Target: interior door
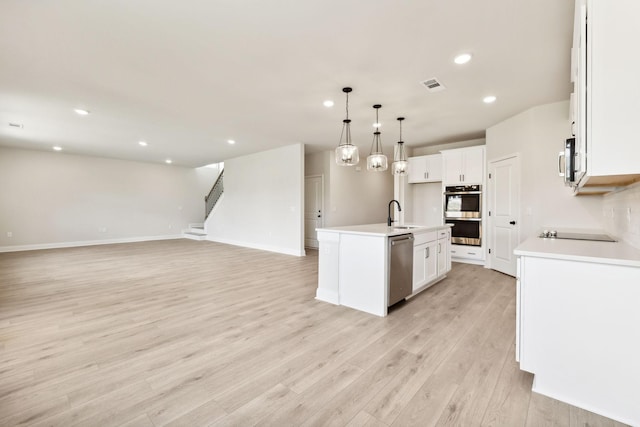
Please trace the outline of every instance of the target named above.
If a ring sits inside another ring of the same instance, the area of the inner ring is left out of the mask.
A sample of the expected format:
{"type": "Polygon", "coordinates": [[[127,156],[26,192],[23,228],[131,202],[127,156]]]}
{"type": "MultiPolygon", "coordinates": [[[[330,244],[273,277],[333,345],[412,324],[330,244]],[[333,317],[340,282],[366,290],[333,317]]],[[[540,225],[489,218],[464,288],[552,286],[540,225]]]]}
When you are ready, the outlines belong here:
{"type": "Polygon", "coordinates": [[[322,209],[323,195],[323,176],[310,176],[305,178],[305,247],[314,248],[319,248],[316,229],[322,227],[323,207],[322,209]]]}
{"type": "Polygon", "coordinates": [[[490,201],[489,211],[490,217],[490,228],[489,232],[491,237],[490,250],[490,255],[491,268],[515,277],[516,273],[516,257],[513,252],[519,242],[520,172],[520,163],[518,155],[490,163],[489,195],[490,201]]]}

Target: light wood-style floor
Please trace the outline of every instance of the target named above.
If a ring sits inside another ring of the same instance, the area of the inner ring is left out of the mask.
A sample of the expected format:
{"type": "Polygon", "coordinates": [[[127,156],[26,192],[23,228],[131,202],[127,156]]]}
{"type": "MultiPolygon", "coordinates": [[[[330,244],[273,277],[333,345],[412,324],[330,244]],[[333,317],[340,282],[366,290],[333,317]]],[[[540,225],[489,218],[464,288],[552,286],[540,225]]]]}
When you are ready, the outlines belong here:
{"type": "Polygon", "coordinates": [[[382,318],[314,300],[317,278],[317,252],[301,258],[207,242],[177,240],[0,254],[0,426],[249,426],[253,425],[276,426],[428,426],[432,425],[487,426],[612,426],[621,424],[531,392],[532,375],[520,371],[514,359],[515,321],[515,287],[513,278],[477,266],[455,264],[448,278],[382,318]]]}

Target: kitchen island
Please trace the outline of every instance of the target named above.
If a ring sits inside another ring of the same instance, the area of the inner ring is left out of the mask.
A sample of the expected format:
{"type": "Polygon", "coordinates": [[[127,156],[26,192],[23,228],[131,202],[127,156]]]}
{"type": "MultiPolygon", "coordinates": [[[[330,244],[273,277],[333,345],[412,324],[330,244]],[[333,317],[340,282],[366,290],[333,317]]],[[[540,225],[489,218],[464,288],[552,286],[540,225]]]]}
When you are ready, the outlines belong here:
{"type": "Polygon", "coordinates": [[[369,224],[364,225],[324,228],[317,229],[319,245],[319,261],[318,284],[316,299],[338,305],[342,305],[382,317],[386,316],[389,304],[389,238],[407,234],[413,234],[413,267],[409,274],[412,279],[411,296],[423,291],[435,283],[443,279],[451,267],[450,252],[450,226],[425,227],[417,225],[405,226],[387,226],[387,224],[369,224]]]}
{"type": "Polygon", "coordinates": [[[640,301],[640,250],[621,242],[605,242],[531,237],[513,251],[518,257],[517,272],[516,357],[521,369],[534,374],[533,391],[631,425],[640,425],[640,407],[638,399],[638,386],[640,382],[640,342],[638,301],[640,301]]]}

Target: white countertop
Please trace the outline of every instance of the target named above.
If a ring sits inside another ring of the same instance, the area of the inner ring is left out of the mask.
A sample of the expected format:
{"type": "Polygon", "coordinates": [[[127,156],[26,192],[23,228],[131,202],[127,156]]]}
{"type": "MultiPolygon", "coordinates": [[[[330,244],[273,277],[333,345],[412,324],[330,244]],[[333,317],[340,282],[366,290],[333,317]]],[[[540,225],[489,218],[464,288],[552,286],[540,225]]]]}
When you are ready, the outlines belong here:
{"type": "Polygon", "coordinates": [[[636,267],[640,267],[640,250],[622,242],[608,242],[543,238],[535,236],[528,239],[519,245],[514,251],[515,255],[567,260],[606,264],[624,265],[636,267]]]}
{"type": "Polygon", "coordinates": [[[405,229],[396,228],[401,225],[389,226],[385,223],[381,223],[379,224],[370,224],[349,226],[322,228],[318,228],[317,232],[328,232],[365,235],[374,236],[392,236],[411,233],[420,233],[450,228],[450,224],[443,225],[432,227],[428,227],[424,226],[407,224],[402,226],[408,226],[413,228],[405,229]]]}

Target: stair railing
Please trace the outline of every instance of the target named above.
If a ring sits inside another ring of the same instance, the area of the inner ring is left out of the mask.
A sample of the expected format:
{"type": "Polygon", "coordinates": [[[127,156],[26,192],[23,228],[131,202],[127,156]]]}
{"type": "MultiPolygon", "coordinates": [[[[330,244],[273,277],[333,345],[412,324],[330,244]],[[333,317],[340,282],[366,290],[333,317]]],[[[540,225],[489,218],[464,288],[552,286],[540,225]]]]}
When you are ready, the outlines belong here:
{"type": "Polygon", "coordinates": [[[206,197],[205,195],[205,220],[206,220],[224,191],[223,179],[224,171],[223,169],[217,179],[215,183],[206,197]]]}

